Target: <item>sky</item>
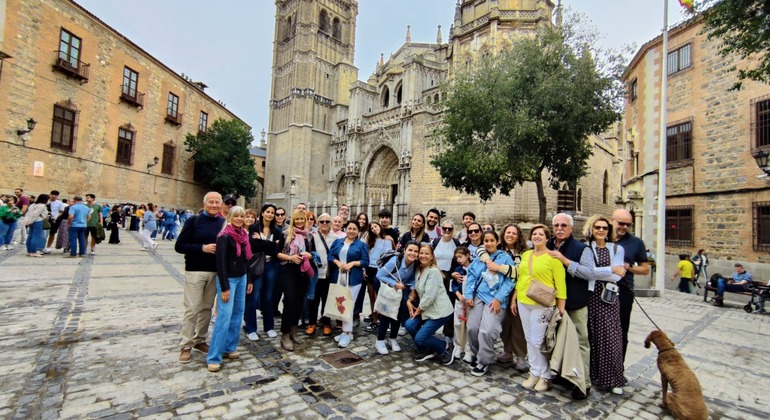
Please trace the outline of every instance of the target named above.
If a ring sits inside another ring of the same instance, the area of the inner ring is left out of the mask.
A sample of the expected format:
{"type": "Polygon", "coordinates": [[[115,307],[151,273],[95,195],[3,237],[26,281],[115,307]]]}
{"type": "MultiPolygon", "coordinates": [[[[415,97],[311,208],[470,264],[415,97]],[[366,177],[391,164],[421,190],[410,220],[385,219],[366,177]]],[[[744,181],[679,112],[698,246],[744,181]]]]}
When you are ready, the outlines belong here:
{"type": "MultiPolygon", "coordinates": [[[[185,74],[208,85],[206,92],[215,99],[224,102],[228,109],[251,126],[254,137],[258,140],[260,131],[268,128],[270,85],[275,12],[275,2],[271,0],[74,0],[82,6],[176,72],[185,74]]],[[[442,26],[443,40],[447,41],[449,28],[453,20],[455,0],[359,0],[354,64],[359,68],[358,80],[366,80],[373,70],[382,52],[386,58],[404,43],[407,25],[411,26],[412,42],[435,42],[438,24],[442,26]]],[[[628,45],[635,46],[634,52],[643,44],[661,33],[663,25],[663,11],[666,0],[563,0],[564,5],[573,12],[580,13],[590,20],[602,36],[600,43],[605,47],[620,49],[628,45]]],[[[685,18],[678,0],[668,0],[669,24],[673,25],[685,18]]]]}

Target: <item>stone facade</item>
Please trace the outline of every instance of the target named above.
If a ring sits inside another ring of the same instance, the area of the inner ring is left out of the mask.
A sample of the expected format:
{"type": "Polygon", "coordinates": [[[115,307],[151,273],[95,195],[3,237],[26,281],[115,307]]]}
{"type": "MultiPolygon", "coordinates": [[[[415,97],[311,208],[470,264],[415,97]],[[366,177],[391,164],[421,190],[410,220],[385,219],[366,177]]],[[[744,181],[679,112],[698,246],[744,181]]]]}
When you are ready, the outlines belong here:
{"type": "MultiPolygon", "coordinates": [[[[667,164],[666,207],[690,209],[692,228],[689,239],[674,241],[667,236],[666,253],[673,256],[680,253],[694,254],[701,248],[708,250],[712,261],[731,260],[758,263],[770,262],[766,246],[770,244],[755,244],[760,225],[753,208],[756,204],[770,202],[770,184],[751,156],[763,147],[757,145],[757,129],[764,130],[766,136],[770,127],[757,125],[757,103],[770,99],[770,86],[747,81],[741,91],[728,91],[735,80],[735,73],[727,71],[731,66],[744,64],[733,58],[725,58],[718,54],[719,41],[706,39],[700,17],[672,29],[669,34],[669,53],[689,51],[690,64],[668,74],[667,128],[686,123],[692,124],[690,155],[667,164]]],[[[635,87],[626,102],[624,135],[627,140],[626,161],[624,169],[624,201],[635,213],[637,231],[653,250],[655,243],[659,146],[659,100],[662,40],[660,36],[642,46],[625,73],[626,84],[635,87]]],[[[676,226],[669,213],[668,228],[676,226]]]]}
{"type": "Polygon", "coordinates": [[[7,0],[0,2],[3,34],[0,50],[12,57],[5,60],[0,81],[0,127],[4,127],[0,141],[0,153],[3,157],[4,169],[0,174],[0,189],[7,192],[22,186],[26,193],[37,194],[57,189],[67,198],[76,194],[95,193],[99,202],[154,202],[165,206],[199,208],[204,188],[193,180],[193,163],[183,146],[186,133],[198,132],[202,113],[206,113],[208,127],[217,119],[238,118],[205,92],[205,85],[178,74],[80,6],[70,0],[7,0]],[[55,104],[76,114],[73,147],[54,147],[55,104]],[[79,39],[79,54],[75,59],[59,50],[63,30],[79,39]],[[119,132],[120,128],[133,133],[132,146],[119,150],[119,132]],[[127,67],[139,76],[135,87],[124,84],[124,72],[127,67]],[[30,117],[38,121],[32,132],[19,136],[16,131],[25,127],[30,117]],[[177,109],[169,108],[170,92],[178,97],[177,109]],[[44,168],[42,175],[33,171],[35,164],[44,168]],[[159,159],[157,166],[149,167],[155,157],[159,159]]]}
{"type": "MultiPolygon", "coordinates": [[[[435,42],[413,42],[408,27],[404,44],[387,58],[383,57],[366,81],[349,79],[358,73],[352,62],[357,5],[355,1],[325,0],[299,2],[277,0],[276,34],[265,199],[289,207],[304,201],[314,208],[327,209],[341,203],[352,204],[354,210],[376,213],[381,207],[393,208],[397,224],[406,225],[413,214],[436,207],[447,212],[448,217],[457,221],[465,211],[473,211],[480,220],[501,225],[511,221],[534,222],[539,211],[535,186],[527,184],[514,189],[509,196],[498,195],[486,203],[480,203],[478,198],[442,187],[440,174],[430,164],[433,147],[430,137],[442,118],[442,99],[441,83],[450,79],[457,66],[467,66],[487,54],[494,54],[511,45],[512,37],[529,34],[540,25],[551,25],[554,4],[550,0],[458,1],[448,42],[444,42],[440,25],[435,42]],[[322,15],[341,22],[338,38],[321,29],[322,15]],[[324,124],[326,116],[333,117],[333,125],[324,124]],[[298,25],[286,34],[288,22],[298,25]],[[327,78],[335,83],[335,88],[324,85],[327,78]]],[[[578,183],[576,195],[582,198],[575,208],[576,215],[610,212],[620,191],[621,160],[617,156],[619,131],[615,128],[609,132],[588,138],[594,148],[589,174],[578,183]]],[[[549,214],[555,214],[557,191],[548,189],[546,193],[549,214]]]]}

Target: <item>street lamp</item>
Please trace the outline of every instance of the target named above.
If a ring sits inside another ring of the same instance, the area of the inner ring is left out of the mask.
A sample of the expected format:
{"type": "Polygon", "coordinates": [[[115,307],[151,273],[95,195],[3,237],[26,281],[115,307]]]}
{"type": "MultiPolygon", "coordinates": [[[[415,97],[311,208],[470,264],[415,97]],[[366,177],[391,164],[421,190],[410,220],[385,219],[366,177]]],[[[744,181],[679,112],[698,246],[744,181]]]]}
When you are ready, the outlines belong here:
{"type": "Polygon", "coordinates": [[[765,174],[770,176],[770,154],[763,150],[759,150],[754,156],[757,165],[765,174]]]}
{"type": "Polygon", "coordinates": [[[147,172],[150,173],[151,168],[155,166],[159,163],[159,159],[157,156],[153,158],[154,163],[148,163],[147,166],[147,172]]]}
{"type": "Polygon", "coordinates": [[[17,134],[18,136],[22,136],[32,131],[34,128],[37,122],[32,118],[31,118],[27,120],[27,130],[17,130],[17,134]]]}

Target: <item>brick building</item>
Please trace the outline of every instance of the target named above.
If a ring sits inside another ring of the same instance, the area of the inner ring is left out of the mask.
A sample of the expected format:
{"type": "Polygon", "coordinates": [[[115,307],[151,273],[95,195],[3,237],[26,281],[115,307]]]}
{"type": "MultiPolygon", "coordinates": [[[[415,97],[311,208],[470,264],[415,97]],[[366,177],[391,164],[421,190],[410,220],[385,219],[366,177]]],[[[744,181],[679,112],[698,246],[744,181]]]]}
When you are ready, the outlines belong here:
{"type": "MultiPolygon", "coordinates": [[[[719,41],[706,39],[701,18],[696,18],[671,29],[665,69],[668,73],[666,214],[666,252],[673,257],[680,253],[694,254],[700,248],[707,249],[713,262],[722,261],[721,272],[732,272],[731,260],[765,263],[770,261],[770,181],[757,166],[753,157],[756,152],[770,148],[770,86],[747,81],[741,91],[728,91],[735,81],[735,73],[727,70],[741,62],[718,55],[719,41]]],[[[656,221],[659,145],[659,103],[662,38],[657,37],[642,46],[630,64],[624,77],[629,89],[625,110],[626,161],[624,171],[624,200],[635,213],[636,231],[652,247],[656,233],[656,221]]]]}
{"type": "MultiPolygon", "coordinates": [[[[552,24],[555,5],[551,0],[458,1],[448,42],[444,41],[440,25],[435,42],[413,42],[408,27],[403,45],[388,57],[383,57],[367,80],[358,80],[358,70],[353,63],[358,2],[353,0],[276,0],[276,17],[265,199],[288,208],[302,201],[318,212],[342,203],[352,204],[352,214],[362,211],[374,214],[382,207],[393,208],[397,224],[405,225],[414,213],[437,207],[457,222],[464,211],[474,211],[479,220],[496,223],[535,221],[539,212],[535,185],[516,187],[509,196],[498,195],[486,203],[480,203],[478,198],[442,187],[439,173],[429,163],[433,149],[429,142],[433,129],[441,122],[442,100],[439,84],[452,77],[454,65],[465,66],[472,61],[510,46],[514,37],[530,34],[538,27],[552,24]]],[[[588,138],[594,149],[589,172],[574,189],[546,190],[548,214],[564,209],[579,215],[610,212],[620,191],[622,165],[618,155],[618,129],[588,138]]]]}
{"type": "Polygon", "coordinates": [[[10,192],[16,187],[23,187],[26,193],[37,194],[57,189],[66,197],[77,194],[94,193],[100,202],[155,202],[162,205],[198,208],[204,189],[193,180],[194,165],[183,146],[186,133],[204,130],[217,119],[238,118],[205,92],[206,85],[178,74],[72,0],[1,0],[0,5],[0,57],[5,57],[0,68],[0,125],[3,129],[0,147],[4,168],[0,173],[0,190],[10,192]],[[17,130],[26,129],[28,119],[34,119],[37,123],[31,132],[20,135],[17,130]]]}

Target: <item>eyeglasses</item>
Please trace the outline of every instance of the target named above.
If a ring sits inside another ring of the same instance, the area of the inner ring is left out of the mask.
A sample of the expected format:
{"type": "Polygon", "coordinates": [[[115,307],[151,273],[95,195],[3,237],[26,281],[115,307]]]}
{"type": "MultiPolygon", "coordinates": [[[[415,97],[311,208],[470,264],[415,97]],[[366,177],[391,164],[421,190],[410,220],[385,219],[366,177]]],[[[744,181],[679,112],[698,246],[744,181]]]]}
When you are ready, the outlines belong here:
{"type": "Polygon", "coordinates": [[[595,230],[599,230],[608,231],[609,227],[607,226],[594,226],[593,229],[595,230]]]}
{"type": "Polygon", "coordinates": [[[617,224],[622,227],[628,227],[632,226],[633,223],[631,222],[625,222],[617,221],[616,219],[617,224]]]}
{"type": "Polygon", "coordinates": [[[450,232],[454,230],[454,228],[452,227],[443,227],[442,229],[445,231],[450,232]]]}
{"type": "Polygon", "coordinates": [[[237,203],[230,201],[224,203],[229,206],[233,206],[237,203]]]}
{"type": "Polygon", "coordinates": [[[276,213],[275,216],[280,217],[282,217],[286,215],[286,213],[276,213]]]}
{"type": "Polygon", "coordinates": [[[329,220],[319,220],[318,223],[323,224],[328,224],[332,222],[329,220]]]}
{"type": "Polygon", "coordinates": [[[471,229],[473,230],[468,230],[468,233],[471,234],[477,234],[481,232],[481,230],[479,229],[471,229]]]}
{"type": "Polygon", "coordinates": [[[570,226],[567,224],[562,223],[560,224],[553,224],[553,227],[558,227],[562,228],[570,226]]]}
{"type": "Polygon", "coordinates": [[[313,218],[308,218],[309,221],[315,221],[315,219],[313,218]]]}

